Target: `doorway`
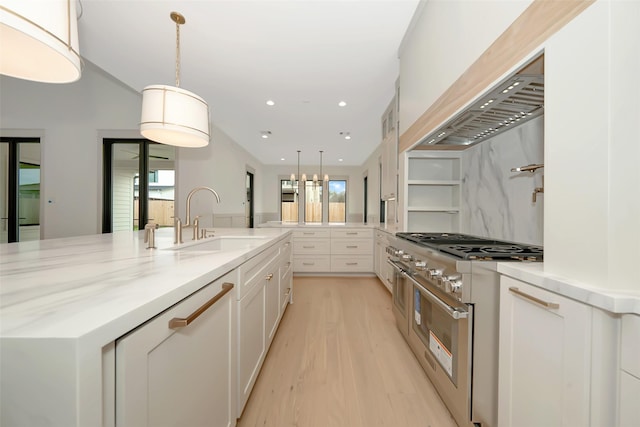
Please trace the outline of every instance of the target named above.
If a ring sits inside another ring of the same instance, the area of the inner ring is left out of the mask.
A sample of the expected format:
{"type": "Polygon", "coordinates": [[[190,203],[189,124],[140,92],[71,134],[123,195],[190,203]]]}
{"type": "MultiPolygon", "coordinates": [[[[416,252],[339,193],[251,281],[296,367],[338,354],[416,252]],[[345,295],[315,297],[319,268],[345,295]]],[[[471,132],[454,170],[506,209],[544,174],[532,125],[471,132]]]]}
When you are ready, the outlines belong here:
{"type": "Polygon", "coordinates": [[[40,167],[41,163],[40,138],[27,138],[1,137],[0,142],[0,219],[0,243],[8,243],[40,239],[40,217],[41,207],[40,198],[41,178],[40,167]]]}
{"type": "Polygon", "coordinates": [[[245,222],[247,228],[254,228],[254,173],[247,171],[246,174],[246,191],[245,214],[245,222]]]}
{"type": "Polygon", "coordinates": [[[175,192],[175,147],[162,144],[158,144],[145,139],[114,139],[104,138],[103,143],[103,209],[102,232],[107,233],[128,230],[139,230],[148,222],[153,222],[162,227],[173,227],[175,192]]]}

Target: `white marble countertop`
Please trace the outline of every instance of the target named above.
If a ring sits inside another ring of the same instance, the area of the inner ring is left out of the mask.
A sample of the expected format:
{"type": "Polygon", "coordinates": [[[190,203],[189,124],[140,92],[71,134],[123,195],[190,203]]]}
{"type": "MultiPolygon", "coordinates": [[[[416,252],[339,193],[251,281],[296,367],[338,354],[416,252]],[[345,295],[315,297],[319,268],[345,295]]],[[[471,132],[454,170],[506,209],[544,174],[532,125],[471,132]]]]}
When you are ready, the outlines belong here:
{"type": "Polygon", "coordinates": [[[258,227],[261,228],[287,228],[310,227],[345,228],[378,228],[380,224],[366,223],[355,223],[351,222],[343,223],[303,223],[293,222],[271,221],[267,221],[269,222],[259,224],[258,227]]]}
{"type": "MultiPolygon", "coordinates": [[[[286,235],[290,230],[280,228],[264,229],[216,229],[216,236],[255,236],[257,243],[250,248],[215,252],[195,250],[176,250],[173,241],[173,227],[156,231],[156,249],[146,249],[142,232],[126,232],[6,244],[0,244],[0,338],[81,338],[104,343],[115,339],[239,265],[286,235]]],[[[184,243],[179,247],[186,248],[213,240],[209,238],[201,241],[184,243]]]]}
{"type": "Polygon", "coordinates": [[[635,293],[631,291],[617,292],[609,290],[587,287],[575,281],[548,273],[544,271],[544,263],[498,263],[497,271],[502,274],[559,294],[612,313],[621,314],[630,313],[640,315],[640,291],[635,293]]]}

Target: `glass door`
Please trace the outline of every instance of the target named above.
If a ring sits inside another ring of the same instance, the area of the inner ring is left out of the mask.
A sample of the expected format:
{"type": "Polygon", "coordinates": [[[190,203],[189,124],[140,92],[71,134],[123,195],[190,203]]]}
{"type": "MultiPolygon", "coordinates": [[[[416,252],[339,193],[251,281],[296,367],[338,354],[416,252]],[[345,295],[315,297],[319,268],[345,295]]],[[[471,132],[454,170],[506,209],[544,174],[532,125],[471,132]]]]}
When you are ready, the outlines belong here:
{"type": "Polygon", "coordinates": [[[0,243],[7,243],[40,239],[40,213],[41,209],[40,196],[41,177],[40,172],[41,156],[39,138],[16,138],[2,137],[0,143],[0,243]]]}
{"type": "Polygon", "coordinates": [[[172,227],[174,213],[175,169],[174,165],[175,147],[150,142],[144,139],[104,139],[103,223],[103,233],[127,230],[139,230],[148,222],[155,222],[161,227],[172,227]]]}

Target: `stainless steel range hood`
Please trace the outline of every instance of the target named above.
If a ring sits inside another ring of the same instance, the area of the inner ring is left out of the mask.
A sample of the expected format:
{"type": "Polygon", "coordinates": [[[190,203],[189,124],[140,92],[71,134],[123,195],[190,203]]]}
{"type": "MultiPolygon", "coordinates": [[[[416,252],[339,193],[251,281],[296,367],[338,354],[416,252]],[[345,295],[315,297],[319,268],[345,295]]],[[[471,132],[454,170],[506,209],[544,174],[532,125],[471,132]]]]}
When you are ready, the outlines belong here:
{"type": "Polygon", "coordinates": [[[442,149],[446,146],[455,146],[459,149],[463,149],[492,137],[504,131],[509,130],[543,114],[544,110],[544,84],[543,57],[541,56],[515,74],[504,81],[482,96],[465,110],[452,118],[440,127],[426,136],[416,148],[421,149],[442,149]]]}

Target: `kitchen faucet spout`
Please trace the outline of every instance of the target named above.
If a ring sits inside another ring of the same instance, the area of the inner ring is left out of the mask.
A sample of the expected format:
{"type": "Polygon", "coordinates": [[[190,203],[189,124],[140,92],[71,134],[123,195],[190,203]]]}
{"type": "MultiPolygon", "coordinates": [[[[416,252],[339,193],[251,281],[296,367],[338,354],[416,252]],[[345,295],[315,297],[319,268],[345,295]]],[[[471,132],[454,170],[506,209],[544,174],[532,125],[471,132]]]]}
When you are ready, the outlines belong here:
{"type": "Polygon", "coordinates": [[[204,186],[200,186],[195,188],[190,191],[187,197],[186,205],[186,222],[182,227],[187,227],[191,225],[191,218],[190,214],[191,206],[191,199],[194,194],[199,191],[204,190],[211,192],[215,196],[217,203],[220,203],[220,197],[216,191],[209,187],[204,186]]]}

